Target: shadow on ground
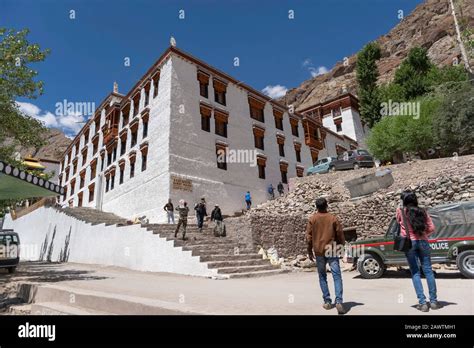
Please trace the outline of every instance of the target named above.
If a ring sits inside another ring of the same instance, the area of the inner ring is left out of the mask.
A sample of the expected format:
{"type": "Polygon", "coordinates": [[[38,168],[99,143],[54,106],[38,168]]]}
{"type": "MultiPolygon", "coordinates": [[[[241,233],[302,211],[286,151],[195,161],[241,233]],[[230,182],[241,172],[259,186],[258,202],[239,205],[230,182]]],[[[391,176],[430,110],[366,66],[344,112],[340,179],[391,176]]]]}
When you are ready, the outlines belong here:
{"type": "MultiPolygon", "coordinates": [[[[387,270],[382,276],[382,278],[404,278],[411,279],[411,274],[407,268],[403,270],[387,270]]],[[[434,270],[436,279],[464,279],[469,280],[463,276],[460,272],[449,272],[434,270]]],[[[358,273],[352,278],[357,279],[365,279],[358,273]]],[[[426,278],[423,275],[422,278],[426,278]]],[[[371,279],[366,279],[369,281],[371,279]]]]}
{"type": "MultiPolygon", "coordinates": [[[[441,306],[441,308],[435,311],[442,311],[444,307],[446,307],[452,305],[458,305],[457,303],[444,301],[438,301],[438,302],[441,306]]],[[[411,306],[412,308],[417,309],[417,304],[411,306]]],[[[431,312],[431,309],[430,310],[431,312]]]]}
{"type": "Polygon", "coordinates": [[[17,292],[16,284],[21,282],[40,283],[55,283],[65,281],[69,281],[80,280],[84,281],[91,280],[100,280],[108,278],[106,277],[92,275],[95,272],[80,270],[64,269],[62,263],[34,262],[25,262],[20,264],[15,273],[11,274],[5,269],[0,269],[0,313],[7,311],[9,306],[23,302],[17,297],[16,290],[17,292]]]}
{"type": "Polygon", "coordinates": [[[364,305],[364,303],[356,302],[344,302],[344,306],[346,311],[346,314],[350,312],[350,311],[353,307],[362,306],[364,305]]]}

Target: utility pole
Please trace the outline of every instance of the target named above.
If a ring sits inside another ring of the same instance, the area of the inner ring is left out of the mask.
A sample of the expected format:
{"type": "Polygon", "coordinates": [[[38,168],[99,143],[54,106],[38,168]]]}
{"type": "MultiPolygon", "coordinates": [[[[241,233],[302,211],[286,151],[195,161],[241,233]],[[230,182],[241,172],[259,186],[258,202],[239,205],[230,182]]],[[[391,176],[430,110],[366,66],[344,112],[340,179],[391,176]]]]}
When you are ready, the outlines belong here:
{"type": "Polygon", "coordinates": [[[462,38],[460,29],[454,5],[454,0],[449,0],[454,21],[456,31],[457,35],[457,39],[460,46],[461,53],[464,63],[466,69],[471,75],[474,74],[474,73],[471,67],[470,68],[469,60],[462,38]]]}

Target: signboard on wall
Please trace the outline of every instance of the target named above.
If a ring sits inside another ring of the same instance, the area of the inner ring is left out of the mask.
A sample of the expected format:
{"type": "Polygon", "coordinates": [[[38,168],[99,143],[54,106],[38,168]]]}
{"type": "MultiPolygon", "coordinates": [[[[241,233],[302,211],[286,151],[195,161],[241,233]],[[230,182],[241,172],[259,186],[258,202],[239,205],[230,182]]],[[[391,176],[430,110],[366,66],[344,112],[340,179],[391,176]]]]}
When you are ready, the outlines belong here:
{"type": "Polygon", "coordinates": [[[192,192],[193,190],[192,180],[177,176],[173,175],[171,176],[172,184],[172,189],[174,190],[178,190],[183,191],[192,192]]]}

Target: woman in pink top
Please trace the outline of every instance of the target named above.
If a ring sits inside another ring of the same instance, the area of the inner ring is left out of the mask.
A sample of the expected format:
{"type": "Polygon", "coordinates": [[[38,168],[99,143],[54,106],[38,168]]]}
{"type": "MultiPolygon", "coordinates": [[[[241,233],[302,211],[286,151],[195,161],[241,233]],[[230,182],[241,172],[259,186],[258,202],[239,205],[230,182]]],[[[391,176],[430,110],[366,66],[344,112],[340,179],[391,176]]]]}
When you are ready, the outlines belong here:
{"type": "Polygon", "coordinates": [[[428,312],[429,308],[438,310],[440,306],[437,300],[437,294],[436,283],[431,263],[431,248],[427,238],[435,231],[435,227],[431,218],[427,212],[423,209],[418,207],[418,203],[416,193],[409,191],[404,191],[401,196],[403,203],[403,208],[397,208],[396,217],[398,223],[400,224],[402,236],[407,236],[407,231],[412,243],[411,249],[405,253],[410,269],[412,276],[412,281],[420,304],[416,308],[423,312],[428,312]],[[427,280],[430,300],[430,306],[427,304],[421,280],[421,273],[419,263],[427,280]],[[407,228],[405,228],[404,220],[402,214],[404,214],[407,228]]]}

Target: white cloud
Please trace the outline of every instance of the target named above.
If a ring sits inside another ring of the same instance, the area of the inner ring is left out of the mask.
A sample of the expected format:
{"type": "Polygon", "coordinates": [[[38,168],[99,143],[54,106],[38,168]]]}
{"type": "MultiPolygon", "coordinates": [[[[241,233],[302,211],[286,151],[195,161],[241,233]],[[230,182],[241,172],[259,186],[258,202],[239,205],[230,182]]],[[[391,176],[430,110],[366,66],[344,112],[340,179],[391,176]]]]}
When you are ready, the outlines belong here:
{"type": "Polygon", "coordinates": [[[263,93],[267,95],[271,98],[273,99],[283,97],[286,93],[288,90],[286,87],[278,84],[273,86],[271,85],[266,86],[262,91],[263,93]]]}
{"type": "Polygon", "coordinates": [[[308,70],[309,70],[312,77],[316,77],[316,76],[324,74],[328,72],[329,70],[324,66],[320,66],[316,68],[314,67],[309,67],[308,70]]]}
{"type": "Polygon", "coordinates": [[[315,67],[313,64],[311,59],[310,58],[306,58],[302,63],[302,67],[308,70],[311,75],[313,78],[319,75],[327,73],[329,71],[325,66],[321,66],[315,67]]]}
{"type": "Polygon", "coordinates": [[[33,104],[26,102],[16,102],[21,112],[42,122],[46,127],[51,128],[58,128],[62,130],[68,137],[75,136],[80,130],[84,124],[86,119],[83,115],[78,114],[56,115],[48,111],[43,111],[37,106],[33,104]]]}
{"type": "Polygon", "coordinates": [[[307,58],[303,61],[302,66],[305,67],[312,66],[312,62],[310,58],[307,58]]]}

